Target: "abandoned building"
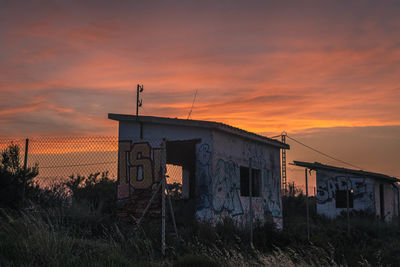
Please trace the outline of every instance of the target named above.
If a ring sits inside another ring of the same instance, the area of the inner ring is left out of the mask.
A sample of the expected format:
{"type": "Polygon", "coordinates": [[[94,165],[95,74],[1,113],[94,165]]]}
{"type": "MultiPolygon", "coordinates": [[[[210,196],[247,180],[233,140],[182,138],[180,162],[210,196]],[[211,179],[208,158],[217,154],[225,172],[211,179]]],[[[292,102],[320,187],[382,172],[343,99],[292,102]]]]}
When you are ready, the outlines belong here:
{"type": "Polygon", "coordinates": [[[258,220],[263,222],[269,218],[273,220],[278,227],[282,227],[281,178],[280,149],[289,149],[288,145],[272,139],[217,122],[146,116],[139,116],[116,114],[109,114],[108,118],[119,122],[118,198],[121,203],[125,203],[126,209],[123,216],[135,216],[135,206],[139,195],[143,193],[146,188],[154,188],[159,181],[158,174],[164,163],[168,172],[177,171],[179,177],[174,177],[182,184],[181,201],[176,206],[177,220],[181,217],[191,217],[203,221],[216,222],[228,216],[238,223],[243,224],[247,223],[250,217],[249,206],[251,192],[252,211],[254,221],[258,220]],[[250,168],[251,169],[252,187],[249,181],[250,168]]]}
{"type": "Polygon", "coordinates": [[[398,183],[400,180],[383,174],[349,169],[326,165],[317,162],[313,163],[294,161],[294,165],[300,166],[312,170],[316,170],[316,181],[317,191],[316,195],[317,205],[317,213],[324,215],[330,218],[334,218],[349,208],[352,211],[362,211],[372,214],[389,222],[395,216],[399,216],[399,188],[398,183]]]}

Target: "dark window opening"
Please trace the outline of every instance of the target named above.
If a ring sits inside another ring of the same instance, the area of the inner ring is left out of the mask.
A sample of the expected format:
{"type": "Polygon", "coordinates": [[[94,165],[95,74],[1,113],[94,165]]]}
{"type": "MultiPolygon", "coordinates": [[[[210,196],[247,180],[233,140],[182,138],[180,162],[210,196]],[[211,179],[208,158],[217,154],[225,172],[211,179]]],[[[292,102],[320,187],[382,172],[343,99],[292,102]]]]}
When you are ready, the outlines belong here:
{"type": "MultiPolygon", "coordinates": [[[[249,168],[240,166],[240,190],[241,196],[246,196],[246,197],[250,196],[249,172],[249,168]]],[[[255,197],[259,197],[260,195],[261,179],[261,171],[257,169],[252,169],[252,196],[255,197]]]]}
{"type": "Polygon", "coordinates": [[[167,183],[171,194],[174,199],[189,199],[194,196],[195,184],[195,163],[196,151],[195,147],[199,140],[195,140],[173,141],[166,141],[166,151],[167,157],[166,162],[167,174],[167,183]]]}
{"type": "Polygon", "coordinates": [[[384,198],[384,185],[382,184],[379,185],[380,202],[380,218],[383,219],[384,219],[385,215],[384,198]]]}
{"type": "Polygon", "coordinates": [[[354,194],[353,190],[336,190],[336,208],[347,208],[347,195],[348,197],[349,208],[353,208],[353,200],[354,194]]]}

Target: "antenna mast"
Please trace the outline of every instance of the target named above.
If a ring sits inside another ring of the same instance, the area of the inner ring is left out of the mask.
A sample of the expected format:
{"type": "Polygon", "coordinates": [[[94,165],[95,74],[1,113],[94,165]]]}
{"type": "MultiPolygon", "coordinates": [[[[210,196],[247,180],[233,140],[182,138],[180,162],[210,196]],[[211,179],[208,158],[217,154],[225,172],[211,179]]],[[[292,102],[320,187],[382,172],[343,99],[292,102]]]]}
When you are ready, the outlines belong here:
{"type": "MultiPolygon", "coordinates": [[[[286,149],[283,148],[282,151],[282,188],[285,194],[287,191],[287,180],[286,163],[286,149]]],[[[286,139],[287,133],[282,131],[281,138],[282,143],[286,143],[286,139]]]]}
{"type": "Polygon", "coordinates": [[[191,115],[192,111],[195,101],[197,94],[198,89],[197,91],[196,89],[195,93],[191,108],[188,115],[187,119],[189,119],[191,115]]]}
{"type": "Polygon", "coordinates": [[[138,117],[139,107],[143,106],[142,105],[142,99],[139,99],[139,95],[142,91],[143,93],[143,84],[141,85],[138,84],[137,87],[137,94],[136,109],[136,117],[138,117]]]}

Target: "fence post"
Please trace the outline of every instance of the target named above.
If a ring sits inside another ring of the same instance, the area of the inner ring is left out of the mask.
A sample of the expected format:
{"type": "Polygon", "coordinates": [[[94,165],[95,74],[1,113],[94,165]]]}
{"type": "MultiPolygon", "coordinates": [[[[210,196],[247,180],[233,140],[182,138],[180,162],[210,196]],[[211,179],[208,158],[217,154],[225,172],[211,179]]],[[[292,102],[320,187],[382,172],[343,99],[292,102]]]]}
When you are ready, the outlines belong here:
{"type": "Polygon", "coordinates": [[[249,203],[250,221],[250,244],[253,249],[253,215],[252,198],[253,191],[252,188],[253,181],[252,172],[252,159],[250,156],[249,161],[249,203]]]}
{"type": "Polygon", "coordinates": [[[25,198],[26,182],[27,161],[28,159],[28,152],[29,140],[30,139],[26,138],[25,147],[24,161],[23,172],[23,180],[22,195],[22,199],[24,202],[25,198]]]}
{"type": "Polygon", "coordinates": [[[161,173],[162,177],[160,177],[161,186],[161,190],[162,210],[162,214],[161,235],[161,245],[162,255],[165,256],[166,245],[165,238],[165,219],[166,211],[165,192],[166,188],[165,177],[166,169],[165,171],[166,165],[165,166],[166,160],[166,144],[165,140],[163,140],[162,145],[162,159],[161,164],[162,164],[161,168],[162,172],[161,173]]]}
{"type": "Polygon", "coordinates": [[[173,208],[170,194],[166,179],[166,176],[164,176],[163,183],[165,184],[167,195],[168,203],[170,207],[170,211],[173,225],[176,236],[178,239],[178,232],[176,224],[174,211],[173,208]]]}
{"type": "Polygon", "coordinates": [[[346,192],[346,203],[347,219],[347,232],[349,236],[350,234],[350,224],[349,207],[349,189],[350,191],[349,186],[349,179],[348,177],[346,188],[347,189],[346,192]]]}
{"type": "Polygon", "coordinates": [[[308,181],[307,168],[305,168],[305,175],[306,191],[306,208],[307,224],[307,234],[308,242],[310,239],[310,234],[309,217],[309,203],[308,186],[308,181]]]}

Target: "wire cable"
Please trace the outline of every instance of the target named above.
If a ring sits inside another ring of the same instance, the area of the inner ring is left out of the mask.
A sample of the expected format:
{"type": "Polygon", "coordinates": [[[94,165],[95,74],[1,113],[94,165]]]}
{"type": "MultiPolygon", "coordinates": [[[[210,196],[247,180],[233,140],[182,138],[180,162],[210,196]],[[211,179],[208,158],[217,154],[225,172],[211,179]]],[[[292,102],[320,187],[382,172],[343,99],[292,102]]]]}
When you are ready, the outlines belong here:
{"type": "Polygon", "coordinates": [[[272,139],[277,138],[282,136],[281,133],[280,135],[269,137],[268,138],[272,139]]]}
{"type": "Polygon", "coordinates": [[[295,139],[294,138],[287,135],[286,136],[286,137],[292,140],[297,143],[302,145],[324,156],[334,160],[342,163],[353,167],[359,169],[364,169],[360,167],[349,163],[347,162],[334,157],[320,151],[305,144],[295,139]]]}

